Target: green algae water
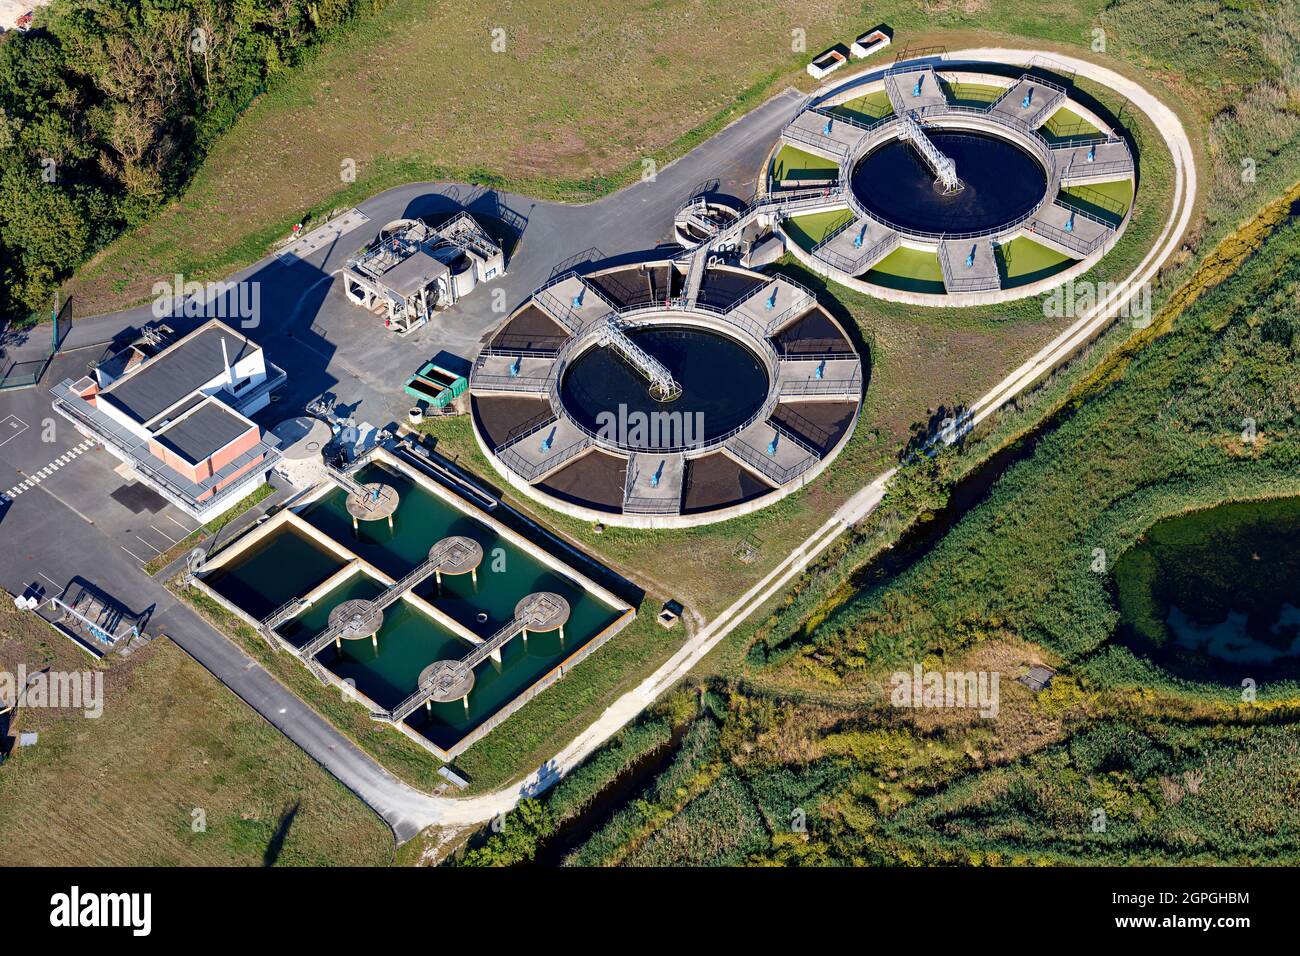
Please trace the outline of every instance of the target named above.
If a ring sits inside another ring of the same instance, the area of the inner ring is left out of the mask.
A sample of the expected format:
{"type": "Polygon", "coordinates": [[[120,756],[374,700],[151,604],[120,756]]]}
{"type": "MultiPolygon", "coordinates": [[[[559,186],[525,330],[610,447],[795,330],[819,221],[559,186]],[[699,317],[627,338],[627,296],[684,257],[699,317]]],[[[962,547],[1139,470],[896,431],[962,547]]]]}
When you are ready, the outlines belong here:
{"type": "MultiPolygon", "coordinates": [[[[441,748],[458,741],[617,620],[618,612],[573,582],[498,535],[491,527],[469,516],[406,477],[372,465],[356,476],[361,482],[382,481],[395,487],[401,496],[391,531],[386,521],[364,523],[355,531],[345,508],[346,493],[337,488],[300,512],[306,522],[396,579],[423,561],[434,543],[450,535],[464,535],[480,543],[485,554],[475,580],[469,574],[427,580],[413,591],[477,636],[487,637],[513,618],[515,606],[523,597],[541,590],[562,595],[572,607],[562,641],[557,631],[515,637],[502,648],[502,662],[486,660],[475,669],[475,685],[466,706],[460,701],[419,708],[406,722],[441,748]]],[[[383,707],[398,703],[416,689],[420,672],[435,660],[462,657],[471,646],[407,601],[400,601],[385,612],[385,623],[378,636],[378,651],[367,641],[343,642],[342,649],[325,648],[317,659],[383,707]]],[[[379,593],[371,578],[361,573],[349,579],[280,631],[299,646],[323,629],[330,610],[343,601],[379,593]]]]}
{"type": "Polygon", "coordinates": [[[1244,676],[1279,679],[1300,677],[1300,497],[1277,500],[1226,504],[1159,522],[1115,564],[1115,589],[1121,618],[1119,637],[1135,651],[1148,657],[1178,677],[1236,685],[1244,676]]]}
{"type": "Polygon", "coordinates": [[[343,568],[346,563],[291,525],[258,542],[204,579],[208,586],[254,618],[262,619],[288,601],[306,594],[343,568]]]}

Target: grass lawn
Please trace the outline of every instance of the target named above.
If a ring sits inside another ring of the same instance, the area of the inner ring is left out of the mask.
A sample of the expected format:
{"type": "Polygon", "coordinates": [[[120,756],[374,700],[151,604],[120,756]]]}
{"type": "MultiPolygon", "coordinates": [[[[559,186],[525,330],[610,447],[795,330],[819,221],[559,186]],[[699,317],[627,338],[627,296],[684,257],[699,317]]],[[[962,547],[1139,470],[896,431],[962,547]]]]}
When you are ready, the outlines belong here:
{"type": "Polygon", "coordinates": [[[56,671],[104,670],[104,711],[98,719],[87,719],[81,710],[20,709],[11,733],[37,731],[38,745],[18,750],[0,768],[0,839],[8,865],[107,866],[267,865],[386,865],[393,860],[393,839],[386,825],[352,794],[171,642],[162,636],[128,658],[100,664],[31,614],[17,612],[8,599],[0,602],[0,667],[13,673],[21,662],[31,672],[47,666],[56,671]],[[206,830],[194,833],[195,810],[204,815],[206,830]]]}
{"type": "MultiPolygon", "coordinates": [[[[758,0],[744,9],[722,8],[713,0],[668,0],[611,11],[607,0],[541,0],[494,13],[488,9],[458,12],[430,0],[392,0],[260,96],[211,151],[188,189],[145,224],[116,241],[80,270],[65,291],[77,295],[79,316],[147,300],[153,280],[179,272],[193,279],[214,279],[259,258],[303,216],[353,204],[387,187],[418,180],[470,181],[513,188],[540,198],[587,200],[639,178],[645,157],[665,164],[788,84],[811,90],[805,55],[790,51],[788,28],[754,29],[756,23],[797,25],[807,33],[808,49],[821,49],[862,29],[862,5],[841,0],[758,0]],[[347,159],[356,162],[356,183],[342,183],[339,172],[347,159]],[[493,29],[505,30],[505,51],[492,52],[493,29]]],[[[1038,46],[1082,42],[1101,4],[1051,0],[1027,10],[1021,0],[991,0],[977,10],[944,12],[945,35],[934,35],[935,16],[907,0],[888,0],[872,8],[872,18],[887,21],[909,42],[989,43],[995,36],[976,31],[989,22],[1038,46]]]]}
{"type": "MultiPolygon", "coordinates": [[[[779,13],[806,25],[812,45],[852,33],[860,8],[807,2],[767,3],[727,21],[705,0],[668,0],[610,22],[593,2],[531,4],[510,16],[507,53],[489,53],[491,17],[430,18],[427,3],[399,0],[258,101],[214,151],[189,190],[152,222],[116,243],[77,278],[81,314],[141,299],[156,273],[214,277],[257,257],[301,215],[357,201],[386,186],[417,179],[473,180],[560,199],[587,199],[639,175],[641,156],[678,156],[790,80],[809,86],[799,74],[804,58],[777,52],[752,27],[752,17],[779,13]],[[355,158],[361,178],[346,189],[337,180],[339,162],[355,158]],[[419,70],[393,70],[399,59],[425,65],[419,70]],[[608,69],[591,69],[594,56],[608,69]]],[[[590,525],[532,507],[509,492],[503,497],[637,581],[652,595],[637,623],[456,761],[482,790],[534,767],[676,646],[684,635],[653,627],[654,601],[673,596],[706,618],[730,604],[862,484],[893,463],[911,428],[939,405],[973,400],[1060,330],[1035,301],[975,310],[918,309],[881,302],[826,283],[788,261],[780,267],[814,289],[850,329],[869,360],[869,383],[856,432],[833,467],[806,489],[757,514],[703,529],[657,532],[610,528],[598,535],[590,525]],[[757,543],[758,557],[751,565],[735,557],[741,542],[757,543]]],[[[296,663],[278,676],[406,779],[427,786],[436,763],[390,730],[378,729],[359,708],[345,709],[296,663]]],[[[1163,218],[1171,194],[1169,164],[1144,121],[1133,119],[1142,154],[1144,188],[1128,233],[1091,277],[1118,279],[1138,261],[1163,218]]],[[[991,0],[990,8],[956,18],[974,23],[1005,14],[1008,31],[1050,48],[1042,38],[1085,36],[1091,12],[1053,1],[1028,12],[1007,0],[991,0]]],[[[912,38],[974,47],[991,39],[977,31],[928,34],[929,14],[899,1],[883,8],[897,27],[913,27],[912,38]]],[[[432,422],[438,442],[490,482],[495,474],[478,453],[465,418],[432,422]]],[[[897,281],[940,281],[937,256],[894,265],[897,281]]],[[[271,653],[257,637],[242,636],[248,647],[271,653]]],[[[1122,104],[1097,91],[1110,108],[1122,104]]]]}
{"type": "Polygon", "coordinates": [[[854,218],[850,210],[834,210],[825,212],[791,218],[784,225],[787,234],[806,250],[810,250],[824,240],[828,234],[854,218]]]}
{"type": "MultiPolygon", "coordinates": [[[[670,597],[683,601],[689,613],[711,618],[783,558],[791,545],[825,522],[825,516],[864,483],[892,464],[914,426],[940,405],[972,401],[1054,336],[1066,320],[1045,318],[1037,300],[971,309],[920,309],[884,302],[832,285],[787,259],[777,267],[815,290],[851,332],[868,362],[868,385],[857,429],[833,466],[810,486],[758,513],[705,528],[668,531],[607,528],[598,534],[590,524],[553,513],[502,488],[503,499],[641,585],[649,595],[638,622],[455,761],[477,791],[491,789],[537,766],[607,706],[611,698],[651,672],[683,639],[682,631],[662,632],[651,620],[660,600],[670,597]],[[736,557],[741,543],[755,544],[759,553],[751,564],[736,557]]],[[[237,634],[257,659],[398,775],[420,786],[432,786],[436,760],[390,729],[376,727],[360,708],[323,689],[297,662],[279,662],[254,634],[237,634]]],[[[1171,191],[1168,159],[1154,148],[1143,151],[1144,188],[1127,234],[1093,275],[1121,277],[1141,257],[1167,211],[1171,191]]],[[[466,416],[428,421],[422,430],[437,440],[437,448],[492,483],[497,475],[479,452],[466,416]]],[[[937,257],[930,256],[930,275],[939,280],[937,257]]],[[[1150,129],[1139,124],[1138,133],[1149,144],[1150,129]]]]}

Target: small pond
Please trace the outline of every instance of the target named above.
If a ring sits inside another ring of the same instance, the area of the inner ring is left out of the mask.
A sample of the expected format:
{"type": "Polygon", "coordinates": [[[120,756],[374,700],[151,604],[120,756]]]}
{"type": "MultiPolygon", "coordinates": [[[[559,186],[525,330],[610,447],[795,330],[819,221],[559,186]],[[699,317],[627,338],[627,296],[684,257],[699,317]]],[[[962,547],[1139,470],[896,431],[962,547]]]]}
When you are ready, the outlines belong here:
{"type": "Polygon", "coordinates": [[[1160,521],[1115,564],[1115,592],[1121,619],[1119,638],[1135,650],[1183,678],[1237,684],[1243,677],[1300,678],[1300,497],[1268,501],[1227,504],[1160,521]]]}

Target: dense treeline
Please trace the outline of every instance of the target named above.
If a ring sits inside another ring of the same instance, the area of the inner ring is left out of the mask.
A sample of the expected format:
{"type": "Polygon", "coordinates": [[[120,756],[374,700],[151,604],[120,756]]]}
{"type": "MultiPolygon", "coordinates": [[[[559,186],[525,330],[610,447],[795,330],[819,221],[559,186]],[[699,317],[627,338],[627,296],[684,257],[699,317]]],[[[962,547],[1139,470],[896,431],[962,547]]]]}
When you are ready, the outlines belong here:
{"type": "Polygon", "coordinates": [[[37,28],[25,34],[9,33],[0,39],[0,314],[10,318],[45,308],[58,284],[70,271],[123,230],[139,223],[187,181],[215,137],[276,77],[297,65],[315,44],[362,11],[378,6],[382,0],[57,0],[37,14],[37,28]]]}

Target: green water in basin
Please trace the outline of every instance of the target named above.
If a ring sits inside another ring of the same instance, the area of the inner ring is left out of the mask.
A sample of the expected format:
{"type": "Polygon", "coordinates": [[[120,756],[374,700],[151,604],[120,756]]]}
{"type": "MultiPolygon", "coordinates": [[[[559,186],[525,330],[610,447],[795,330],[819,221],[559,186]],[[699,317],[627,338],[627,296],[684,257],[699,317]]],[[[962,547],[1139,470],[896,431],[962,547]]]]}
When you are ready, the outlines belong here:
{"type": "Polygon", "coordinates": [[[204,578],[207,585],[259,621],[290,600],[305,595],[341,569],[346,563],[291,525],[271,534],[204,578]]]}
{"type": "Polygon", "coordinates": [[[331,590],[304,612],[278,628],[279,633],[295,647],[302,647],[328,626],[328,614],[339,604],[351,599],[372,600],[384,590],[384,585],[366,573],[358,571],[337,587],[331,590]]]}
{"type": "MultiPolygon", "coordinates": [[[[419,709],[406,722],[442,748],[456,742],[616,620],[618,612],[500,536],[491,527],[463,513],[405,477],[372,465],[357,476],[362,482],[383,481],[395,487],[401,496],[391,531],[386,521],[364,523],[354,532],[342,489],[331,492],[300,512],[304,520],[396,579],[423,561],[434,543],[448,535],[464,535],[478,542],[485,552],[475,582],[471,575],[445,576],[440,586],[431,576],[414,591],[472,633],[486,638],[511,619],[517,602],[533,592],[552,591],[567,599],[572,610],[562,642],[557,632],[517,636],[504,646],[500,664],[489,659],[477,666],[468,709],[459,701],[419,709]]],[[[432,661],[465,656],[471,646],[404,601],[387,610],[377,653],[368,641],[344,642],[341,654],[330,646],[317,658],[384,707],[394,705],[415,690],[420,672],[432,661]]],[[[322,629],[330,609],[350,597],[366,597],[368,575],[358,575],[328,595],[303,615],[292,640],[303,644],[322,629]]]]}

